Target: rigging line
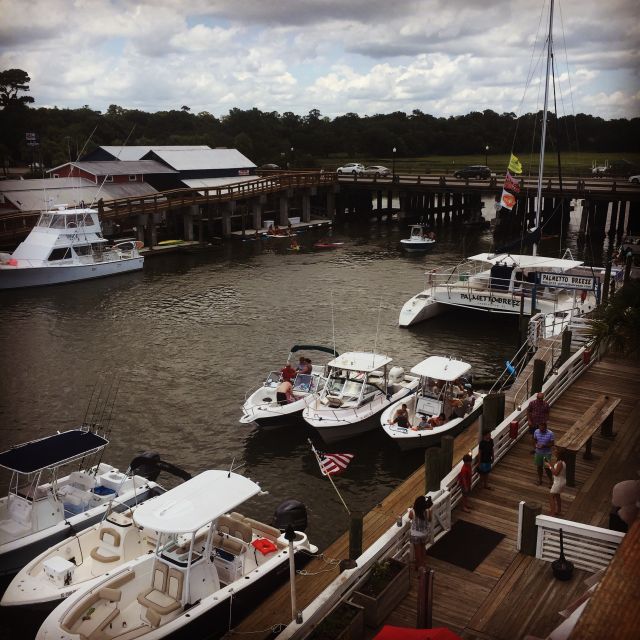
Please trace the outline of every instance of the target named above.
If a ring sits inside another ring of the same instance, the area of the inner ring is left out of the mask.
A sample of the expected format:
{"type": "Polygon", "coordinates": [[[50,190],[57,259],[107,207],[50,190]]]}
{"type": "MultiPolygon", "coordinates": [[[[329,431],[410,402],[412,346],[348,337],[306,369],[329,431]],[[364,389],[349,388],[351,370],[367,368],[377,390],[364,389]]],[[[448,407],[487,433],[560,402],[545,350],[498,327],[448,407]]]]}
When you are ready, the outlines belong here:
{"type": "Polygon", "coordinates": [[[331,308],[332,328],[333,346],[334,354],[336,351],[335,330],[334,308],[333,301],[333,291],[332,289],[330,293],[331,301],[331,308]]]}
{"type": "Polygon", "coordinates": [[[560,223],[559,246],[559,252],[561,252],[563,247],[565,227],[565,199],[563,195],[562,168],[560,149],[560,134],[557,108],[556,95],[555,57],[552,57],[551,71],[552,69],[553,84],[552,82],[556,132],[556,143],[558,170],[558,175],[560,195],[560,200],[559,204],[560,208],[560,223]]]}
{"type": "Polygon", "coordinates": [[[562,48],[564,53],[566,68],[567,66],[567,77],[569,88],[569,93],[571,105],[571,114],[574,116],[573,121],[575,137],[576,151],[580,149],[577,125],[577,120],[575,116],[576,111],[573,99],[573,91],[571,81],[571,75],[569,71],[569,64],[568,59],[563,17],[561,2],[559,5],[559,15],[562,38],[562,48]]]}
{"type": "Polygon", "coordinates": [[[379,303],[378,317],[377,320],[376,334],[374,342],[373,358],[373,362],[372,365],[375,365],[375,355],[377,352],[377,340],[378,340],[380,320],[382,304],[382,298],[381,296],[379,303]]]}
{"type": "MultiPolygon", "coordinates": [[[[91,208],[97,200],[98,197],[103,188],[104,185],[108,177],[108,173],[104,178],[101,184],[92,201],[89,206],[91,208]]],[[[115,159],[119,159],[120,154],[125,147],[129,139],[133,133],[136,125],[134,124],[131,129],[131,130],[117,154],[115,159]]]]}

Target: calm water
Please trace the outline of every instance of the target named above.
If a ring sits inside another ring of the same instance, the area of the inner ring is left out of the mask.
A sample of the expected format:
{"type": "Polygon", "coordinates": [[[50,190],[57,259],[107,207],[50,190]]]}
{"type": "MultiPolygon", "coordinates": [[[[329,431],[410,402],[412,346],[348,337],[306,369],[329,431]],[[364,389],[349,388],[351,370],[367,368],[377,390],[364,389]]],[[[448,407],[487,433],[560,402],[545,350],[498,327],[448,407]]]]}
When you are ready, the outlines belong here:
{"type": "MultiPolygon", "coordinates": [[[[335,343],[338,351],[378,349],[407,369],[428,355],[455,355],[471,362],[477,375],[496,376],[516,349],[516,323],[476,314],[447,314],[410,330],[396,327],[401,304],[424,286],[423,271],[492,248],[490,231],[463,236],[451,228],[440,232],[437,248],[427,256],[410,257],[399,252],[399,238],[407,236],[406,225],[350,224],[334,231],[333,238],[345,245],[331,252],[313,252],[312,243],[321,237],[319,231],[300,234],[301,252],[290,252],[286,240],[239,241],[189,254],[177,254],[147,259],[142,273],[49,288],[0,293],[0,433],[3,447],[80,425],[95,387],[105,395],[111,383],[118,386],[105,462],[124,468],[137,452],[151,450],[194,473],[205,469],[244,464],[243,473],[260,483],[270,495],[256,499],[244,509],[248,514],[269,521],[277,505],[286,498],[300,499],[308,507],[310,539],[323,548],[347,528],[347,516],[327,479],[321,477],[306,439],[315,432],[306,426],[264,433],[238,422],[243,397],[255,388],[270,369],[281,368],[293,343],[332,345],[335,325],[335,343]]],[[[368,511],[421,464],[422,452],[402,453],[378,430],[326,450],[356,453],[353,463],[336,482],[351,510],[368,511]]]]}

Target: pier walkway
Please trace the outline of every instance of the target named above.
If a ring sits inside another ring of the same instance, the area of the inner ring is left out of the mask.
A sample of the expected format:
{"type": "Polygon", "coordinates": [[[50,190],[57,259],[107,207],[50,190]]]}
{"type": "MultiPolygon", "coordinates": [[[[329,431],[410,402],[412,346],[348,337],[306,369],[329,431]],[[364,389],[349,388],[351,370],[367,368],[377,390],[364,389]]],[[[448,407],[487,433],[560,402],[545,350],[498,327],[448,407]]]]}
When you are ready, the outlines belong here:
{"type": "MultiPolygon", "coordinates": [[[[563,582],[553,579],[549,562],[520,554],[515,550],[519,501],[542,504],[543,513],[548,513],[548,485],[538,486],[529,437],[525,435],[496,466],[491,474],[489,490],[475,486],[470,499],[471,513],[454,510],[453,521],[463,519],[504,534],[503,541],[471,572],[448,562],[429,557],[428,566],[435,571],[433,607],[433,626],[446,626],[464,638],[507,640],[531,636],[543,638],[563,620],[559,613],[585,591],[584,581],[590,573],[576,569],[572,581],[563,582]]],[[[599,394],[603,393],[622,398],[614,419],[615,439],[609,440],[598,434],[593,437],[592,460],[577,457],[576,486],[562,491],[563,518],[595,526],[608,527],[611,489],[618,481],[637,478],[640,454],[640,364],[609,355],[595,364],[572,384],[551,407],[550,426],[558,440],[599,394]]],[[[393,524],[397,515],[406,510],[424,489],[424,473],[421,467],[364,518],[363,549],[367,548],[393,524]]],[[[271,630],[288,622],[291,616],[290,592],[288,583],[228,635],[236,639],[248,632],[252,638],[272,637],[271,630]]],[[[317,558],[306,567],[306,575],[296,576],[297,609],[304,609],[336,576],[339,570],[317,558]]],[[[417,612],[417,575],[412,575],[411,591],[385,623],[415,628],[417,612]]],[[[454,440],[454,464],[476,444],[478,429],[473,426],[454,440]]],[[[324,551],[325,558],[343,559],[348,557],[348,535],[344,534],[324,551]]]]}

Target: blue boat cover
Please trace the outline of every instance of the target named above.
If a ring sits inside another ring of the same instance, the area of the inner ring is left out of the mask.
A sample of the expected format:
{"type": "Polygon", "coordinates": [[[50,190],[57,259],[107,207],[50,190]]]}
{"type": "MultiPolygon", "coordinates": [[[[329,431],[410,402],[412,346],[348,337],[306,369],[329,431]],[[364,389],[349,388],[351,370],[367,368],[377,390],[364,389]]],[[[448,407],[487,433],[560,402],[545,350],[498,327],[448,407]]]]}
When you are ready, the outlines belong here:
{"type": "Polygon", "coordinates": [[[12,471],[25,474],[48,468],[59,466],[66,462],[99,450],[109,443],[106,439],[94,433],[76,429],[57,434],[17,446],[0,454],[0,466],[12,471]]]}

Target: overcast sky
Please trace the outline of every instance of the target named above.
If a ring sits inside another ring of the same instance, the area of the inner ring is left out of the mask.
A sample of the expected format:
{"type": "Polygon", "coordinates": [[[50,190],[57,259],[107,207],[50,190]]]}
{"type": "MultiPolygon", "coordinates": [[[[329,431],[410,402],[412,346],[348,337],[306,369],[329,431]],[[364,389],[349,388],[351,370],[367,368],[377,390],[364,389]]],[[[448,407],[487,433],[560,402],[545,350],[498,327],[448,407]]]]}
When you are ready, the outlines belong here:
{"type": "MultiPolygon", "coordinates": [[[[349,112],[367,114],[420,111],[441,117],[488,109],[519,114],[541,109],[541,54],[547,26],[549,0],[154,0],[148,3],[129,0],[0,0],[0,69],[21,68],[30,75],[35,106],[90,107],[104,112],[110,104],[150,111],[178,109],[187,104],[193,113],[205,111],[220,117],[234,107],[306,114],[314,108],[330,118],[349,112]]],[[[608,119],[640,116],[639,50],[640,46],[639,0],[556,0],[554,35],[559,114],[563,115],[583,112],[608,119]]]]}

